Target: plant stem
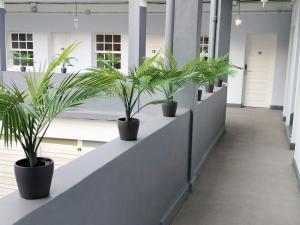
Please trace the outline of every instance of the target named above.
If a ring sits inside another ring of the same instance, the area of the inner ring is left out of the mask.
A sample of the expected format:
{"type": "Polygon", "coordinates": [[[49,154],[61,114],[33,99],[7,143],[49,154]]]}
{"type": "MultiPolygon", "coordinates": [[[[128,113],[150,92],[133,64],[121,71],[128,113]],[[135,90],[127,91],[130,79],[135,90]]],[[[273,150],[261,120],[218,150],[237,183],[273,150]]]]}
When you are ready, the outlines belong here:
{"type": "Polygon", "coordinates": [[[30,154],[32,155],[29,155],[27,159],[28,159],[30,167],[32,168],[36,166],[37,164],[37,160],[38,162],[37,157],[35,154],[30,154]]]}

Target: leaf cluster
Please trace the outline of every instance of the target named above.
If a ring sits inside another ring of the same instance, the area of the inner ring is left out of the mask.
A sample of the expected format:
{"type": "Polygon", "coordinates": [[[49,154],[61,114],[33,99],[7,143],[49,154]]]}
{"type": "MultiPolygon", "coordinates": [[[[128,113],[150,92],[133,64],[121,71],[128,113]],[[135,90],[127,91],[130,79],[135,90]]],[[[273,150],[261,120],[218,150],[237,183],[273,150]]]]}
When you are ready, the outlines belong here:
{"type": "Polygon", "coordinates": [[[26,76],[25,80],[27,87],[26,91],[21,90],[13,82],[11,86],[0,84],[0,120],[2,120],[1,131],[0,135],[4,138],[5,144],[8,146],[15,142],[19,142],[24,150],[29,166],[34,168],[37,164],[37,152],[41,142],[54,118],[55,118],[62,112],[78,106],[82,104],[87,100],[98,95],[101,90],[111,82],[108,80],[104,81],[98,88],[87,88],[89,85],[89,80],[84,76],[77,73],[66,76],[60,83],[56,84],[52,81],[54,69],[64,61],[76,46],[76,42],[64,50],[64,52],[56,59],[40,74],[34,72],[26,76]]]}

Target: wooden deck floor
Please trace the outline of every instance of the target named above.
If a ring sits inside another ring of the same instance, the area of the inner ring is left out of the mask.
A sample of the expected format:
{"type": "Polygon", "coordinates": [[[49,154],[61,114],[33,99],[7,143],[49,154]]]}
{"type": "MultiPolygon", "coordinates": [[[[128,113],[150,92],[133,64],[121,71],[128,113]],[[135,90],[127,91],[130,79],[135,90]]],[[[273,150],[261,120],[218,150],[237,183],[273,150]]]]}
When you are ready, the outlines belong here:
{"type": "MultiPolygon", "coordinates": [[[[17,188],[14,173],[14,163],[19,159],[25,157],[19,145],[9,149],[5,148],[4,143],[0,141],[0,199],[4,197],[17,190],[17,188]]],[[[70,145],[42,143],[39,154],[41,156],[48,157],[53,159],[55,163],[55,168],[57,168],[64,165],[81,156],[94,149],[94,147],[83,147],[80,152],[77,145],[70,145]]]]}

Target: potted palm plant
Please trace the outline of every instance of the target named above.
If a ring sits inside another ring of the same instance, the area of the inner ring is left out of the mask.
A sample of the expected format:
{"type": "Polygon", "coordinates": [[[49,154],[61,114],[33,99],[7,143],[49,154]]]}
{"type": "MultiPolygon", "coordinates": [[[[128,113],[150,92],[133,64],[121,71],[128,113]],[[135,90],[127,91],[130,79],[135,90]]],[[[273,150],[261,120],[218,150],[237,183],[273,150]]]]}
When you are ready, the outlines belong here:
{"type": "Polygon", "coordinates": [[[226,56],[215,58],[209,58],[201,56],[197,59],[193,60],[187,64],[193,72],[194,71],[196,74],[196,78],[195,82],[196,82],[205,87],[205,91],[208,93],[212,93],[214,90],[214,86],[216,81],[220,78],[226,74],[230,74],[232,71],[232,66],[229,64],[228,55],[224,55],[226,56]]]}
{"type": "Polygon", "coordinates": [[[38,149],[50,125],[54,118],[63,111],[71,109],[84,103],[86,100],[95,96],[109,83],[109,79],[103,79],[98,88],[88,88],[89,81],[88,78],[77,73],[66,77],[59,84],[54,84],[52,79],[54,70],[69,54],[77,44],[73,44],[64,50],[60,56],[50,64],[48,68],[40,74],[33,73],[26,76],[27,90],[19,89],[14,83],[12,86],[0,85],[0,118],[2,125],[0,136],[4,138],[6,146],[11,146],[13,142],[20,143],[26,157],[16,162],[14,166],[17,184],[21,197],[27,199],[36,199],[45,197],[49,195],[54,166],[53,160],[42,157],[38,157],[38,149]]]}
{"type": "Polygon", "coordinates": [[[22,72],[26,72],[26,66],[32,66],[34,62],[33,61],[33,55],[28,53],[24,54],[20,54],[22,53],[17,51],[12,51],[10,56],[14,62],[17,62],[17,64],[21,63],[20,67],[20,71],[22,72]]]}
{"type": "Polygon", "coordinates": [[[72,61],[76,61],[78,60],[74,57],[71,57],[69,56],[63,60],[62,65],[61,72],[62,74],[66,74],[67,72],[67,67],[73,67],[72,61]]]}
{"type": "Polygon", "coordinates": [[[211,65],[212,69],[216,75],[218,77],[216,83],[215,81],[215,86],[217,87],[221,87],[223,82],[223,76],[225,75],[229,75],[233,73],[233,67],[229,62],[229,55],[227,54],[225,55],[211,60],[211,65]]]}
{"type": "Polygon", "coordinates": [[[121,101],[124,107],[124,112],[125,116],[117,121],[120,139],[126,141],[132,141],[137,140],[138,131],[139,129],[139,119],[135,118],[139,111],[152,104],[160,104],[166,101],[164,100],[158,100],[150,101],[138,107],[139,99],[143,93],[153,94],[158,86],[168,81],[156,71],[156,67],[153,66],[159,55],[157,54],[149,58],[145,59],[143,63],[138,67],[131,69],[128,74],[124,74],[113,66],[119,64],[119,60],[118,58],[107,55],[105,59],[98,58],[98,67],[90,69],[86,76],[93,80],[93,85],[98,86],[98,79],[109,74],[115,78],[114,84],[110,86],[110,96],[117,96],[121,101]]]}
{"type": "Polygon", "coordinates": [[[183,88],[186,82],[192,78],[192,72],[185,67],[183,70],[178,70],[177,63],[174,57],[170,52],[166,52],[165,58],[159,57],[155,64],[156,64],[154,71],[160,76],[165,78],[168,82],[163,83],[159,86],[158,90],[164,94],[165,100],[162,104],[163,117],[175,117],[178,105],[178,104],[174,99],[175,95],[183,88]]]}

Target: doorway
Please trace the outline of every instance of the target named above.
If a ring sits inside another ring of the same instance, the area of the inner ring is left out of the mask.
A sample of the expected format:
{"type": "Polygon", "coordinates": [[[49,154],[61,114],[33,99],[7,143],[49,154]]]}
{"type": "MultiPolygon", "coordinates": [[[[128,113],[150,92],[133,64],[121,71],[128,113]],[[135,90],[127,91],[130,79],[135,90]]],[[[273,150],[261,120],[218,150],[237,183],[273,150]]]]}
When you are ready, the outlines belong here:
{"type": "Polygon", "coordinates": [[[273,82],[275,63],[276,54],[277,38],[276,34],[248,34],[247,38],[246,53],[246,57],[244,85],[243,104],[244,106],[253,107],[262,107],[269,108],[271,104],[272,91],[273,87],[273,82]]]}

